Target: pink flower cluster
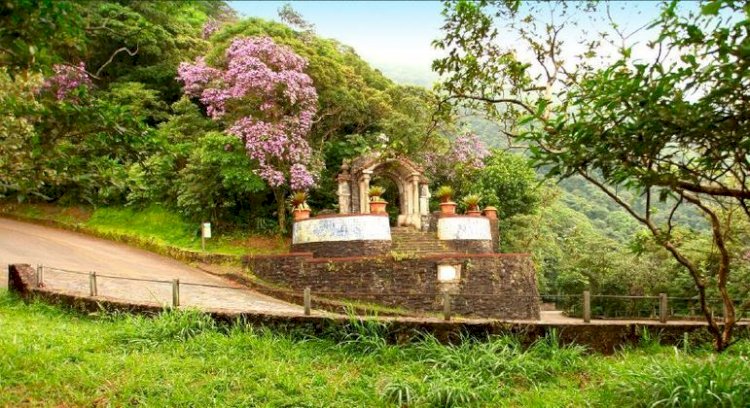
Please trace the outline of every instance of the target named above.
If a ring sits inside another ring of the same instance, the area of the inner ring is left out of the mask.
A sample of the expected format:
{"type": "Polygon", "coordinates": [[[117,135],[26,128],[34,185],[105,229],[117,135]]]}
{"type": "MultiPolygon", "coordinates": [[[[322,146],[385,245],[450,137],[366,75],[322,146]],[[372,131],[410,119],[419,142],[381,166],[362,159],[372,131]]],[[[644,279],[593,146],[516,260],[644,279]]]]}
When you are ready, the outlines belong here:
{"type": "Polygon", "coordinates": [[[205,39],[211,38],[209,37],[220,29],[220,25],[219,22],[213,19],[209,19],[203,26],[202,31],[202,37],[205,39]]]}
{"type": "Polygon", "coordinates": [[[293,190],[307,190],[315,184],[314,176],[310,171],[312,152],[307,140],[317,109],[317,94],[311,78],[303,72],[307,65],[307,61],[286,47],[277,45],[268,37],[236,38],[226,51],[223,68],[209,67],[203,58],[199,58],[193,63],[181,63],[178,69],[178,77],[185,85],[184,90],[187,95],[198,98],[207,108],[207,113],[215,120],[231,117],[232,123],[229,127],[228,132],[239,137],[244,141],[248,155],[259,162],[258,174],[272,187],[278,187],[288,183],[293,190]]]}
{"type": "Polygon", "coordinates": [[[428,151],[423,154],[423,160],[426,170],[434,177],[450,180],[457,175],[456,168],[461,165],[462,171],[469,170],[478,170],[484,168],[484,158],[488,156],[490,152],[476,134],[468,132],[457,137],[451,142],[449,150],[444,153],[440,153],[432,151],[428,151]]]}
{"type": "Polygon", "coordinates": [[[476,134],[471,132],[467,132],[457,137],[451,145],[451,149],[449,153],[449,160],[454,163],[460,163],[471,168],[480,169],[484,167],[483,159],[488,156],[490,152],[476,134]]]}
{"type": "Polygon", "coordinates": [[[91,87],[92,83],[86,71],[86,67],[84,62],[80,62],[77,66],[58,64],[53,65],[54,75],[46,80],[42,89],[53,91],[58,100],[63,100],[67,98],[69,93],[80,86],[91,87]]]}

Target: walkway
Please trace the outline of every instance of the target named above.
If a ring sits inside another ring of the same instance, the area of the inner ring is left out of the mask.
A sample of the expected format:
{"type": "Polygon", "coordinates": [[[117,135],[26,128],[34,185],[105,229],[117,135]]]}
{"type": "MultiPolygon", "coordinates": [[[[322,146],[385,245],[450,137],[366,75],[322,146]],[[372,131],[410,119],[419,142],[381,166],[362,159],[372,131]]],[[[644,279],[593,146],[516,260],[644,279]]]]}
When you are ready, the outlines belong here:
{"type": "MultiPolygon", "coordinates": [[[[94,271],[98,274],[127,278],[150,279],[168,281],[180,279],[180,303],[184,306],[242,311],[254,311],[301,314],[302,308],[253,291],[235,283],[188,266],[171,259],[125,245],[72,232],[0,218],[0,267],[7,271],[7,264],[20,263],[50,265],[64,270],[45,269],[45,284],[52,289],[88,294],[89,288],[88,276],[64,272],[63,270],[80,271],[94,271]],[[221,288],[189,285],[190,283],[229,287],[221,288]]],[[[172,300],[171,283],[145,282],[97,277],[98,295],[115,298],[168,304],[172,300]]],[[[7,278],[0,279],[0,287],[7,287],[7,278]]]]}

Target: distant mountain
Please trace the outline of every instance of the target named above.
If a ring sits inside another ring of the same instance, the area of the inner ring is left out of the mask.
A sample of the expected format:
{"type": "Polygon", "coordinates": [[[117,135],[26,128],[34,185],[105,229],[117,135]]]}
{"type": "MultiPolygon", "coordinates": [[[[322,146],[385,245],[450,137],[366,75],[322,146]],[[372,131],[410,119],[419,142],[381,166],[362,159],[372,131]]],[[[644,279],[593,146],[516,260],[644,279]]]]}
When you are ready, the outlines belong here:
{"type": "Polygon", "coordinates": [[[410,65],[399,65],[388,63],[369,62],[373,66],[380,70],[383,74],[397,83],[405,85],[413,85],[420,86],[431,89],[433,85],[438,79],[438,75],[431,71],[430,67],[426,67],[410,65]]]}

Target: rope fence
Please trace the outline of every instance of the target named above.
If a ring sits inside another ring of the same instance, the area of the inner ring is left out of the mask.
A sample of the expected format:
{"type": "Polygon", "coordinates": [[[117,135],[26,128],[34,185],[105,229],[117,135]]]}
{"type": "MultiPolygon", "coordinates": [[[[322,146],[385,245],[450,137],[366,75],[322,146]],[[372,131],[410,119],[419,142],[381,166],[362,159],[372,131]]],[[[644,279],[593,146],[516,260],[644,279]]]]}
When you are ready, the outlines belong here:
{"type": "MultiPolygon", "coordinates": [[[[313,298],[330,300],[359,302],[372,300],[379,301],[389,298],[395,298],[394,307],[398,307],[398,301],[409,298],[430,299],[442,306],[442,313],[445,320],[451,319],[453,305],[462,299],[485,302],[505,297],[541,299],[541,303],[554,304],[555,311],[561,311],[565,317],[580,318],[585,322],[589,322],[593,319],[651,319],[666,323],[669,319],[694,320],[704,317],[698,298],[680,297],[669,297],[664,292],[657,296],[646,296],[591,294],[588,290],[578,294],[541,294],[537,296],[517,294],[504,295],[480,293],[421,292],[417,291],[391,291],[380,293],[361,291],[312,291],[310,287],[305,287],[302,294],[305,315],[311,315],[313,298]]],[[[170,280],[120,276],[72,270],[42,265],[36,267],[36,287],[44,286],[46,272],[55,272],[83,276],[88,276],[88,294],[93,297],[99,296],[99,279],[107,279],[171,285],[171,307],[180,307],[180,287],[198,287],[218,289],[247,290],[247,287],[182,281],[175,279],[170,280]]],[[[713,316],[724,316],[722,299],[711,298],[706,300],[713,316]]],[[[736,301],[735,308],[737,321],[747,317],[749,301],[736,301]]]]}

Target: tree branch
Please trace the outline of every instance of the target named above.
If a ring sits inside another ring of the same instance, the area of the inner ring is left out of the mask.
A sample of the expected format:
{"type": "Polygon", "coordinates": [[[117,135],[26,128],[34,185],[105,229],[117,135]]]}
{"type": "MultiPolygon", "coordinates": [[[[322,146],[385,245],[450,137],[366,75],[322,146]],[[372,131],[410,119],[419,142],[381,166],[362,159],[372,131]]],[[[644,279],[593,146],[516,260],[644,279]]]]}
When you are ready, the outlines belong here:
{"type": "Polygon", "coordinates": [[[122,47],[113,52],[109,59],[99,68],[93,76],[97,79],[99,79],[99,76],[105,67],[112,63],[116,55],[122,52],[127,52],[131,57],[136,55],[139,50],[139,45],[137,45],[135,50],[131,51],[126,47],[122,47]]]}
{"type": "Polygon", "coordinates": [[[517,99],[511,98],[492,98],[488,97],[471,95],[459,94],[452,95],[446,99],[467,99],[480,101],[490,103],[505,103],[512,104],[518,106],[522,108],[531,114],[535,114],[535,112],[530,106],[523,102],[517,99]]]}

